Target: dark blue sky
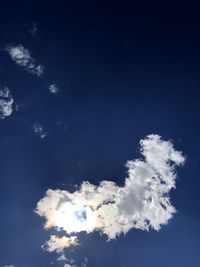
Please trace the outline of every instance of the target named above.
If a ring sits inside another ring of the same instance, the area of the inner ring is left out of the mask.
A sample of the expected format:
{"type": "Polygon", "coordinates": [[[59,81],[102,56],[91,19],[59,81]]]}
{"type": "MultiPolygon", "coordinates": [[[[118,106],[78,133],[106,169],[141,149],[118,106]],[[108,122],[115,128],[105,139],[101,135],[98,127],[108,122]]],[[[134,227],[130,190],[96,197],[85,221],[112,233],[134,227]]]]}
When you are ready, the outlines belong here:
{"type": "Polygon", "coordinates": [[[33,212],[38,201],[49,187],[62,189],[66,186],[72,190],[75,184],[79,184],[86,178],[96,184],[103,179],[112,180],[122,185],[126,170],[125,166],[126,160],[140,157],[138,141],[148,134],[157,133],[165,139],[171,139],[177,149],[182,151],[187,158],[185,166],[178,169],[177,189],[170,193],[172,202],[178,211],[170,222],[159,231],[144,232],[139,230],[132,230],[127,236],[108,242],[97,233],[82,237],[83,244],[70,253],[80,263],[86,255],[88,259],[88,267],[161,267],[177,266],[186,267],[200,267],[199,249],[200,245],[200,199],[199,162],[200,110],[199,105],[200,93],[200,23],[198,7],[189,2],[185,4],[176,2],[163,4],[148,2],[136,4],[131,1],[115,2],[89,1],[12,1],[1,3],[0,18],[0,88],[7,86],[20,108],[7,118],[0,120],[0,186],[1,190],[0,251],[0,266],[13,265],[17,267],[40,267],[51,266],[50,262],[54,260],[54,266],[64,266],[56,261],[56,256],[42,251],[40,247],[48,237],[49,233],[43,230],[43,220],[33,212]],[[16,66],[3,49],[10,44],[23,44],[30,52],[34,59],[45,67],[44,75],[37,77],[16,66]],[[34,123],[40,123],[44,128],[47,135],[43,140],[32,131],[34,123]],[[59,93],[55,95],[49,93],[48,87],[52,82],[60,87],[59,93]],[[35,22],[38,28],[34,37],[29,33],[35,22]]]}

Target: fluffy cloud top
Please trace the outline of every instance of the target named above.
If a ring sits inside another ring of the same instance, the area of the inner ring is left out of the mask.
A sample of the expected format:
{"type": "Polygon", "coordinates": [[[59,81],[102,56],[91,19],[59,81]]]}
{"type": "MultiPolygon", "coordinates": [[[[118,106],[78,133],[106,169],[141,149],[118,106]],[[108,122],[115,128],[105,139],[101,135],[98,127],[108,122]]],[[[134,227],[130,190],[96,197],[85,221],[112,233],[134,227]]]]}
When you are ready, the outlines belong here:
{"type": "Polygon", "coordinates": [[[147,230],[151,229],[159,230],[162,225],[166,224],[176,211],[170,202],[169,195],[169,191],[175,187],[175,182],[176,176],[175,167],[184,163],[184,158],[181,152],[176,151],[170,141],[163,141],[159,135],[150,135],[140,141],[142,159],[131,160],[127,162],[128,173],[123,186],[119,186],[113,182],[104,180],[97,186],[85,181],[81,184],[79,189],[73,193],[63,190],[47,190],[46,195],[37,204],[36,213],[46,219],[45,228],[54,228],[58,231],[64,230],[67,235],[75,234],[82,231],[89,233],[95,231],[99,231],[107,236],[109,240],[115,238],[121,234],[125,234],[131,229],[138,229],[147,230]]]}
{"type": "Polygon", "coordinates": [[[39,77],[43,74],[44,70],[44,68],[43,66],[39,64],[39,65],[36,64],[34,59],[32,58],[28,49],[24,48],[25,47],[21,44],[20,44],[16,46],[12,45],[8,45],[5,50],[7,51],[13,61],[18,65],[22,67],[24,67],[24,69],[33,74],[38,76],[39,77]]]}
{"type": "Polygon", "coordinates": [[[13,110],[13,106],[14,100],[11,94],[9,89],[7,87],[3,87],[5,88],[0,89],[0,118],[3,119],[6,117],[10,116],[12,114],[13,110]]]}

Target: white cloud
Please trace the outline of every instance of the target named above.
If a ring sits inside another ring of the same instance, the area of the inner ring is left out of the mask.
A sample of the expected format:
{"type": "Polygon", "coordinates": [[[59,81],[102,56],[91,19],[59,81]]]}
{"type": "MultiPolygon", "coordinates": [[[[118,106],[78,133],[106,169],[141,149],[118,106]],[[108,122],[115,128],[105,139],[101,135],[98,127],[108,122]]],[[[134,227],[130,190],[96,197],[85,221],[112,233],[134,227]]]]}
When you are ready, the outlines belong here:
{"type": "Polygon", "coordinates": [[[50,240],[49,240],[41,247],[49,252],[57,251],[55,252],[59,253],[63,252],[64,249],[69,247],[78,245],[78,241],[76,236],[73,236],[69,237],[63,236],[60,238],[55,235],[51,235],[50,240]]]}
{"type": "Polygon", "coordinates": [[[170,203],[169,192],[172,188],[175,188],[175,182],[176,176],[175,167],[184,164],[184,158],[181,152],[176,151],[170,141],[163,141],[159,135],[150,135],[140,141],[142,159],[131,160],[127,162],[128,173],[123,186],[119,186],[111,181],[103,181],[97,186],[85,181],[83,182],[78,190],[72,193],[64,190],[47,190],[46,195],[37,204],[36,213],[46,218],[45,229],[54,228],[58,231],[65,231],[68,235],[83,232],[90,233],[96,230],[108,236],[108,240],[113,239],[121,234],[125,234],[130,230],[135,228],[145,230],[153,229],[158,230],[171,219],[176,210],[170,203]]]}
{"type": "Polygon", "coordinates": [[[33,125],[33,129],[36,135],[37,135],[42,139],[44,139],[46,137],[46,133],[43,127],[40,123],[36,123],[33,125]]]}
{"type": "Polygon", "coordinates": [[[13,106],[14,100],[11,94],[9,89],[7,87],[3,87],[5,88],[0,89],[0,118],[3,119],[6,117],[10,116],[12,114],[13,110],[13,106]]]}
{"type": "Polygon", "coordinates": [[[49,91],[53,94],[57,94],[59,91],[59,89],[57,85],[55,84],[51,84],[49,87],[49,91]]]}
{"type": "Polygon", "coordinates": [[[14,267],[14,265],[5,265],[7,266],[3,266],[6,267],[14,267]]]}
{"type": "Polygon", "coordinates": [[[22,67],[24,67],[24,69],[33,74],[38,76],[39,77],[43,74],[44,70],[44,68],[43,66],[39,64],[39,65],[36,64],[34,59],[32,58],[28,49],[24,48],[25,47],[21,44],[15,46],[13,45],[8,45],[5,50],[7,51],[13,61],[18,65],[22,67]]]}

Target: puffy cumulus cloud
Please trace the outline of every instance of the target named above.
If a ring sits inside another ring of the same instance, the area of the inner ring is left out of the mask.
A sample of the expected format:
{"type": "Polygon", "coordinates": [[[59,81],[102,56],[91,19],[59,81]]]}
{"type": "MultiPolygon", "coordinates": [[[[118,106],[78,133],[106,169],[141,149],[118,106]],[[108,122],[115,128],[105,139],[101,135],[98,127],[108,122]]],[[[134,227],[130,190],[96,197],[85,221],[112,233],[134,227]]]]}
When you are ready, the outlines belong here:
{"type": "Polygon", "coordinates": [[[44,139],[46,137],[46,133],[43,126],[39,123],[35,123],[33,126],[34,133],[42,139],[44,139]]]}
{"type": "Polygon", "coordinates": [[[5,265],[7,266],[3,266],[6,267],[14,267],[14,265],[5,265]]]}
{"type": "Polygon", "coordinates": [[[78,245],[78,240],[76,236],[66,237],[67,236],[59,237],[55,236],[57,235],[51,235],[50,239],[41,247],[49,252],[57,251],[55,252],[59,253],[63,252],[64,249],[69,247],[78,245]]]}
{"type": "Polygon", "coordinates": [[[59,87],[55,84],[50,84],[49,89],[50,93],[55,94],[57,94],[59,91],[59,87]]]}
{"type": "Polygon", "coordinates": [[[35,212],[46,219],[45,225],[45,229],[54,228],[58,231],[65,231],[67,235],[75,234],[82,231],[89,233],[95,231],[99,231],[107,236],[109,240],[114,239],[121,234],[125,234],[131,229],[138,229],[147,230],[151,229],[159,230],[162,225],[166,224],[176,211],[170,202],[169,191],[175,187],[175,182],[176,176],[175,167],[184,163],[184,158],[181,152],[175,150],[170,141],[163,141],[159,135],[147,135],[145,139],[140,140],[140,152],[144,158],[128,161],[126,165],[128,169],[128,173],[123,186],[119,186],[111,181],[102,180],[98,186],[94,185],[87,181],[83,182],[78,190],[74,192],[70,192],[66,190],[47,190],[46,194],[37,204],[35,212]]]}
{"type": "Polygon", "coordinates": [[[6,117],[10,116],[12,114],[13,110],[14,99],[13,98],[11,94],[9,89],[7,87],[3,87],[5,88],[0,89],[0,118],[3,119],[6,117]]]}
{"type": "Polygon", "coordinates": [[[38,64],[36,64],[34,59],[32,58],[28,49],[24,48],[25,47],[21,44],[17,45],[8,45],[5,49],[8,53],[13,61],[18,65],[22,67],[24,67],[24,69],[33,74],[38,76],[39,77],[43,74],[44,70],[44,68],[42,65],[38,64]]]}

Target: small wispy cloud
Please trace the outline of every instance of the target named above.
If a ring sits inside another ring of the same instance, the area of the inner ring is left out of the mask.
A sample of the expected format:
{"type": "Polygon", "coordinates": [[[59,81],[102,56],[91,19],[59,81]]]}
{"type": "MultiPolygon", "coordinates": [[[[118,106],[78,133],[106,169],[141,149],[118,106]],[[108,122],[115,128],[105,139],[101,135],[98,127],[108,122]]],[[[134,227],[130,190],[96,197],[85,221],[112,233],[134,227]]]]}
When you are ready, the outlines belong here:
{"type": "Polygon", "coordinates": [[[57,261],[67,261],[67,259],[65,255],[63,253],[61,256],[57,258],[57,261]]]}
{"type": "Polygon", "coordinates": [[[0,89],[0,118],[3,119],[6,117],[10,116],[12,114],[13,110],[14,99],[13,98],[10,92],[10,90],[6,87],[0,89]]]}
{"type": "Polygon", "coordinates": [[[46,133],[43,126],[39,123],[35,123],[33,126],[34,133],[42,139],[44,139],[46,137],[46,133]]]}
{"type": "MultiPolygon", "coordinates": [[[[83,181],[79,189],[73,192],[65,190],[47,190],[46,195],[37,203],[37,207],[35,211],[39,216],[42,216],[46,218],[45,229],[53,228],[58,231],[65,231],[67,235],[73,234],[72,238],[78,242],[74,234],[81,232],[90,233],[97,231],[107,236],[109,240],[114,239],[121,234],[125,234],[132,229],[139,229],[148,231],[150,228],[158,231],[162,225],[167,224],[172,217],[176,210],[170,202],[169,193],[171,189],[175,188],[175,184],[176,176],[175,167],[183,164],[185,159],[181,152],[175,150],[170,141],[165,141],[158,135],[153,134],[148,136],[144,139],[140,140],[141,152],[143,157],[135,160],[129,160],[126,165],[128,170],[123,186],[118,186],[115,182],[104,180],[97,186],[87,181],[83,181]]],[[[63,237],[67,245],[61,245],[56,236],[47,243],[47,251],[63,252],[64,248],[69,246],[68,237],[63,237]]],[[[83,262],[86,266],[87,261],[83,262]]]]}
{"type": "Polygon", "coordinates": [[[75,267],[75,265],[71,265],[71,264],[66,263],[65,262],[64,267],[75,267]]]}
{"type": "Polygon", "coordinates": [[[33,22],[32,27],[29,32],[31,32],[29,33],[33,36],[31,37],[35,37],[37,30],[37,23],[35,22],[33,22]]]}
{"type": "Polygon", "coordinates": [[[88,262],[88,258],[85,256],[84,255],[84,259],[82,263],[81,262],[81,267],[87,267],[88,262]]]}
{"type": "MultiPolygon", "coordinates": [[[[65,262],[64,265],[64,267],[67,267],[65,266],[70,267],[77,267],[76,263],[75,265],[75,260],[74,259],[70,259],[66,258],[64,254],[61,254],[61,256],[57,258],[57,261],[60,262],[65,262]]],[[[81,265],[81,267],[85,267],[83,266],[81,265]]]]}
{"type": "MultiPolygon", "coordinates": [[[[61,254],[61,256],[57,258],[58,263],[59,262],[63,262],[61,261],[65,262],[64,266],[76,267],[78,265],[75,264],[75,260],[74,259],[70,259],[66,258],[67,257],[63,254],[61,254]]],[[[87,262],[85,260],[85,256],[84,259],[83,263],[87,262]]],[[[83,266],[81,265],[81,267],[85,267],[83,266]]]]}
{"type": "Polygon", "coordinates": [[[25,48],[23,48],[25,47],[21,44],[17,45],[7,45],[7,47],[5,49],[10,56],[13,61],[19,66],[24,67],[24,69],[32,74],[36,75],[39,77],[43,74],[44,70],[44,68],[42,65],[38,64],[37,65],[35,61],[31,56],[29,50],[25,48]]]}
{"type": "Polygon", "coordinates": [[[59,87],[55,84],[50,84],[49,89],[50,93],[55,94],[57,94],[59,91],[59,87]]]}
{"type": "Polygon", "coordinates": [[[50,239],[41,247],[49,252],[57,251],[55,252],[59,253],[63,252],[64,249],[69,247],[78,245],[79,244],[76,236],[66,237],[67,236],[59,237],[55,235],[51,235],[50,239]]]}

